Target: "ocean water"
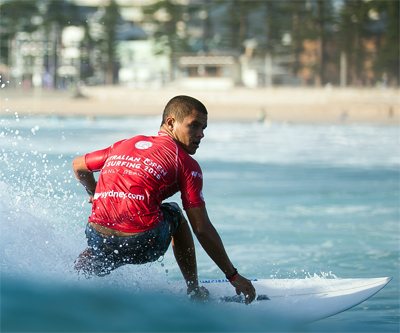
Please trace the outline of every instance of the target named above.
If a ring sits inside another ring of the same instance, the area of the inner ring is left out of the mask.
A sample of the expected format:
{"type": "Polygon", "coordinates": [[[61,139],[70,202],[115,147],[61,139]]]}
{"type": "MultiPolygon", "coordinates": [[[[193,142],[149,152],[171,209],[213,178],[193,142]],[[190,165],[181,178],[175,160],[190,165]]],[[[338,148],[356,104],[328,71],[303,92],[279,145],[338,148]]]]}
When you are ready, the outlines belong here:
{"type": "MultiPolygon", "coordinates": [[[[180,280],[181,276],[170,249],[160,262],[141,266],[124,266],[106,277],[87,279],[77,276],[73,270],[74,260],[86,246],[84,230],[90,211],[86,193],[73,176],[70,163],[76,156],[109,146],[113,142],[139,134],[156,135],[161,117],[100,118],[96,119],[25,116],[14,115],[0,118],[0,206],[1,332],[303,332],[399,332],[399,128],[371,125],[308,125],[229,122],[210,122],[203,141],[195,157],[203,168],[204,193],[210,217],[220,234],[231,260],[243,275],[249,278],[361,278],[393,276],[393,280],[375,296],[348,311],[312,324],[300,325],[286,320],[266,321],[265,314],[250,306],[237,309],[226,308],[223,304],[193,304],[186,300],[159,291],[171,281],[180,280]]],[[[200,279],[224,278],[222,274],[196,242],[200,279]]],[[[174,196],[171,201],[180,201],[179,196],[174,196]]]]}

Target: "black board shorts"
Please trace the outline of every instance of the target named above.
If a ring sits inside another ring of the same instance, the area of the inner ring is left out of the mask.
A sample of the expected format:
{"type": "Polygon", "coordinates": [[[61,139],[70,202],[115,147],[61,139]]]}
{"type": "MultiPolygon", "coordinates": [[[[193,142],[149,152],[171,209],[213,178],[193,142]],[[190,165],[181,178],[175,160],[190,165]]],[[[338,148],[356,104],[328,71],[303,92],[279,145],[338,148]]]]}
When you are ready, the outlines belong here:
{"type": "Polygon", "coordinates": [[[175,204],[166,203],[161,205],[161,210],[163,214],[163,219],[161,223],[154,228],[136,235],[119,237],[115,236],[105,235],[97,231],[88,223],[85,231],[89,249],[94,257],[94,260],[89,262],[88,272],[100,276],[108,275],[113,270],[127,264],[143,264],[155,261],[165,254],[171,242],[172,238],[182,221],[182,214],[180,208],[175,204]]]}

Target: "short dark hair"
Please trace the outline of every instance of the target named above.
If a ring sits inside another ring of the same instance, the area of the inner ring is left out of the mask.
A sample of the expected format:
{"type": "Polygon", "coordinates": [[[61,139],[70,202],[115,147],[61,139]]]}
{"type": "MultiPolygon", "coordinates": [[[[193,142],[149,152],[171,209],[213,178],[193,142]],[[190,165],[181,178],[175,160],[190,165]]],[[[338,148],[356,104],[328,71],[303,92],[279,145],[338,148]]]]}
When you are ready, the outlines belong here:
{"type": "Polygon", "coordinates": [[[192,97],[183,95],[179,95],[171,99],[167,104],[163,112],[162,121],[162,125],[166,123],[166,119],[169,117],[173,117],[179,122],[181,122],[195,110],[206,115],[208,114],[206,107],[198,100],[192,97]]]}

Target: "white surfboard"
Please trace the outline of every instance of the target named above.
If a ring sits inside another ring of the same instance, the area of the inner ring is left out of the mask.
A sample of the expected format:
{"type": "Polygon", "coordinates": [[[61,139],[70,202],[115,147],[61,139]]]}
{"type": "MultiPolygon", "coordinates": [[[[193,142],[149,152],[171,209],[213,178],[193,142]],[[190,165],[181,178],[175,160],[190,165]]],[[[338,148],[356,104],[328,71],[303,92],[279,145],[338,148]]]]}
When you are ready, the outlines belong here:
{"type": "MultiPolygon", "coordinates": [[[[307,323],[315,321],[331,316],[349,309],[368,299],[390,282],[391,277],[378,278],[342,279],[307,278],[305,279],[256,279],[252,281],[257,293],[256,300],[248,307],[253,307],[265,311],[265,315],[270,318],[284,318],[296,322],[307,323]]],[[[244,297],[236,295],[235,290],[227,280],[205,280],[199,282],[210,291],[209,301],[223,303],[224,305],[236,307],[244,305],[244,297]]],[[[178,282],[169,285],[171,291],[178,294],[185,294],[184,284],[178,282]]]]}

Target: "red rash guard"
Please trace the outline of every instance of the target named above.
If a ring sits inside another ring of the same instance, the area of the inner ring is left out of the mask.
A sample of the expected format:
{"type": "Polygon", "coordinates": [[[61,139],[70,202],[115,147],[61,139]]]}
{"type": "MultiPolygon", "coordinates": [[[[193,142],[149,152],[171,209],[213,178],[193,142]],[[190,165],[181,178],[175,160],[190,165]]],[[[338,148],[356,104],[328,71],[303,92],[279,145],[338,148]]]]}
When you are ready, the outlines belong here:
{"type": "Polygon", "coordinates": [[[160,209],[161,202],[165,199],[180,191],[184,209],[206,205],[201,192],[203,183],[202,174],[199,164],[180,147],[170,136],[160,131],[157,137],[138,136],[117,142],[108,148],[87,154],[85,158],[86,165],[89,171],[101,171],[95,193],[92,211],[88,221],[124,232],[142,232],[154,228],[162,221],[162,213],[160,209]]]}

